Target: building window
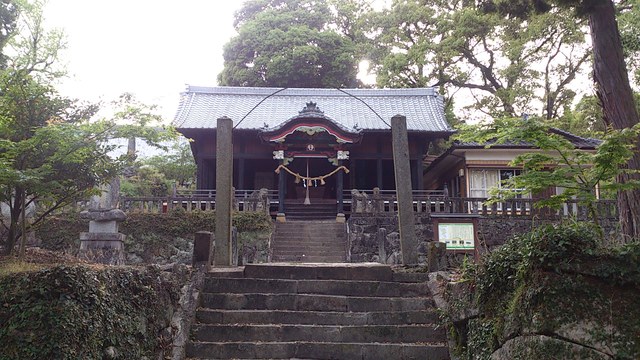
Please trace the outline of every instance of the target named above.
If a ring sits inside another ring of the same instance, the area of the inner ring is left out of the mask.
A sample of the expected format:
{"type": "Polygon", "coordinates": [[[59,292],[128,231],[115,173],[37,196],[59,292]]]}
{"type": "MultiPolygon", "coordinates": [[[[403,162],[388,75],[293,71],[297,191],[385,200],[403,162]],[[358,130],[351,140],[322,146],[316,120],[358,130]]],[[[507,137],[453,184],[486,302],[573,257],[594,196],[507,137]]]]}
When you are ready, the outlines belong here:
{"type": "MultiPolygon", "coordinates": [[[[516,169],[469,169],[469,189],[470,197],[484,199],[489,198],[491,189],[496,188],[501,188],[503,182],[514,176],[522,174],[522,170],[516,169]]],[[[527,201],[507,201],[504,203],[500,202],[495,205],[498,211],[520,211],[529,212],[531,204],[527,201]]],[[[531,198],[530,194],[519,194],[514,197],[517,199],[527,199],[531,198]]],[[[477,201],[472,201],[476,208],[480,208],[484,202],[482,199],[477,201]]]]}
{"type": "MultiPolygon", "coordinates": [[[[486,198],[490,197],[490,190],[493,188],[502,188],[502,182],[514,176],[520,175],[522,171],[518,169],[469,169],[469,181],[470,197],[479,198],[486,198]]],[[[523,197],[519,195],[518,197],[523,197]]]]}

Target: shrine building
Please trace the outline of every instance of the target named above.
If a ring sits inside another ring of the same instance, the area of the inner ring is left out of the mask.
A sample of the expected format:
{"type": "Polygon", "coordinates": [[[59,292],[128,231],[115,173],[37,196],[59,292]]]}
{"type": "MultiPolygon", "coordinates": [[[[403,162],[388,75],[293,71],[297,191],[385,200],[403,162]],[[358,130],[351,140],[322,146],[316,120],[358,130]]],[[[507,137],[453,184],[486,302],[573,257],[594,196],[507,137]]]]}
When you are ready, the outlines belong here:
{"type": "Polygon", "coordinates": [[[216,181],[216,124],[218,118],[227,117],[233,120],[233,172],[233,185],[236,190],[255,190],[265,188],[277,195],[280,211],[284,211],[284,202],[301,202],[306,199],[336,203],[341,213],[343,194],[354,189],[367,191],[376,188],[383,190],[395,190],[390,119],[398,114],[406,117],[410,153],[411,181],[414,190],[424,190],[424,158],[431,141],[449,137],[454,131],[445,119],[443,98],[432,88],[404,89],[335,89],[289,88],[204,87],[188,86],[181,99],[174,121],[177,130],[192,141],[191,146],[197,165],[197,188],[201,190],[214,190],[216,181]]]}

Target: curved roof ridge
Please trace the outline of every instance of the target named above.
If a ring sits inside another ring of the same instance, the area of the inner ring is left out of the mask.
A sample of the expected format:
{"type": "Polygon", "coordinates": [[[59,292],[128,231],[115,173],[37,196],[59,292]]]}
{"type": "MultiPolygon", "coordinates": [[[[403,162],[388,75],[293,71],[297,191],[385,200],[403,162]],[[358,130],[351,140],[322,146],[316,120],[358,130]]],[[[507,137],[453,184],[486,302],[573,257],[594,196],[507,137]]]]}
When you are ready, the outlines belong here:
{"type": "Polygon", "coordinates": [[[227,116],[232,119],[237,129],[262,129],[266,125],[270,128],[298,115],[299,111],[308,102],[314,102],[324,110],[324,114],[346,129],[357,128],[366,130],[388,130],[391,118],[397,114],[404,115],[407,119],[408,131],[445,133],[449,134],[454,131],[445,119],[443,99],[434,88],[378,89],[284,88],[211,87],[189,86],[181,95],[181,100],[173,122],[178,129],[215,129],[217,117],[227,116]]]}
{"type": "MultiPolygon", "coordinates": [[[[431,87],[423,88],[388,88],[374,89],[352,88],[298,88],[288,87],[281,96],[306,96],[312,93],[323,94],[329,94],[333,93],[337,96],[347,96],[345,92],[362,96],[387,96],[391,94],[398,94],[408,96],[440,96],[435,89],[431,87]]],[[[283,87],[246,87],[224,86],[203,86],[187,85],[186,93],[219,94],[224,93],[228,94],[247,95],[251,94],[258,95],[268,95],[283,87]]]]}

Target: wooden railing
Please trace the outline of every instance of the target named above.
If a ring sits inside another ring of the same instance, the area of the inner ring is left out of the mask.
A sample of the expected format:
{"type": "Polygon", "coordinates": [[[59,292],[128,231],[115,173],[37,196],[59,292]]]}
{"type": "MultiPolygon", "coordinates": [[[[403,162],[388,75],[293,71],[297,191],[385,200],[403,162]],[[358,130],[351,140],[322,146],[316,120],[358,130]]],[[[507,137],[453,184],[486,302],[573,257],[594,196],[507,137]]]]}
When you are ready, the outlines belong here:
{"type": "MultiPolygon", "coordinates": [[[[589,208],[577,201],[568,201],[559,209],[541,208],[535,207],[536,199],[514,199],[488,204],[486,198],[466,198],[448,197],[445,191],[418,190],[413,192],[413,203],[414,211],[419,214],[471,214],[487,217],[531,217],[555,219],[572,217],[582,220],[589,219],[589,208]]],[[[180,207],[187,211],[215,209],[215,190],[196,190],[165,197],[121,197],[120,208],[127,212],[133,211],[157,213],[167,212],[180,207]]],[[[395,214],[398,209],[396,192],[392,190],[348,191],[343,194],[346,214],[377,214],[389,216],[395,214]]],[[[278,192],[274,190],[234,190],[234,210],[239,211],[254,211],[275,212],[278,204],[278,192]]],[[[615,200],[601,200],[592,203],[599,218],[617,219],[618,215],[617,206],[615,200]]]]}
{"type": "MultiPolygon", "coordinates": [[[[574,217],[581,220],[586,220],[590,216],[588,207],[576,201],[568,201],[559,209],[553,209],[544,207],[540,208],[536,207],[537,199],[512,199],[488,204],[486,198],[455,198],[435,195],[425,196],[413,196],[413,205],[415,213],[434,214],[470,214],[488,217],[527,217],[548,218],[564,218],[574,217]]],[[[366,214],[394,214],[397,210],[397,199],[395,194],[387,194],[379,193],[365,196],[356,194],[350,198],[350,206],[351,214],[361,213],[366,214]]],[[[617,219],[618,215],[616,202],[612,200],[600,200],[593,203],[598,218],[617,219]]]]}
{"type": "MultiPolygon", "coordinates": [[[[198,190],[185,193],[179,193],[174,196],[160,197],[121,197],[119,208],[126,212],[134,211],[152,213],[164,213],[179,208],[189,211],[199,210],[204,211],[215,210],[215,190],[198,190]]],[[[239,211],[256,211],[269,213],[274,191],[234,190],[234,210],[239,211]]]]}

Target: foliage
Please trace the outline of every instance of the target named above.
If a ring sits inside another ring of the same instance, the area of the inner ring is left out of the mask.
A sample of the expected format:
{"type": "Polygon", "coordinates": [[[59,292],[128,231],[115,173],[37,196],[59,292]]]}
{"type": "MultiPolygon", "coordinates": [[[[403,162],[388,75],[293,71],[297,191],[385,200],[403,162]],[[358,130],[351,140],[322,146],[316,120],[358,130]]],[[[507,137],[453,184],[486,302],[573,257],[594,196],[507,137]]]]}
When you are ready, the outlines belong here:
{"type": "MultiPolygon", "coordinates": [[[[469,322],[466,334],[456,334],[463,343],[462,358],[469,359],[485,358],[508,340],[523,335],[545,335],[562,339],[567,337],[565,331],[574,327],[586,326],[584,340],[597,345],[613,357],[621,359],[636,359],[640,354],[640,300],[637,296],[640,286],[640,247],[638,242],[609,248],[602,246],[593,224],[579,223],[542,226],[529,233],[516,236],[484,259],[474,280],[475,298],[480,316],[469,322]]],[[[551,358],[544,345],[534,350],[535,355],[522,358],[551,358]]],[[[554,353],[555,358],[571,358],[567,353],[554,353]]]]}
{"type": "MultiPolygon", "coordinates": [[[[195,232],[200,231],[215,231],[215,211],[198,211],[188,212],[181,209],[177,209],[168,213],[158,214],[131,212],[126,220],[120,224],[119,230],[128,236],[139,240],[150,237],[158,238],[165,242],[170,242],[177,238],[192,239],[195,232]]],[[[48,219],[36,228],[37,233],[42,242],[42,246],[48,249],[55,250],[76,251],[79,245],[79,233],[88,230],[88,224],[76,215],[70,214],[63,216],[55,216],[48,219]]],[[[243,234],[254,233],[270,233],[273,227],[271,218],[267,214],[255,212],[239,212],[233,214],[233,225],[237,228],[240,237],[247,237],[243,234]]]]}
{"type": "Polygon", "coordinates": [[[170,152],[166,155],[158,155],[140,160],[142,164],[153,167],[168,180],[182,188],[188,188],[195,183],[196,170],[196,166],[189,143],[183,142],[176,142],[172,147],[170,152]]]}
{"type": "Polygon", "coordinates": [[[607,126],[603,118],[601,105],[596,96],[583,96],[573,109],[568,107],[563,111],[562,116],[552,121],[553,126],[579,136],[588,137],[599,137],[607,131],[607,126]]]}
{"type": "Polygon", "coordinates": [[[593,227],[586,224],[578,223],[574,225],[553,226],[549,225],[541,226],[532,232],[516,236],[490,255],[483,263],[476,278],[476,287],[478,302],[482,306],[481,310],[488,315],[492,315],[498,311],[509,306],[503,296],[507,294],[515,292],[520,285],[527,282],[534,270],[541,269],[560,272],[565,265],[578,261],[580,256],[589,255],[594,255],[598,249],[599,240],[593,227]]]}
{"type": "Polygon", "coordinates": [[[0,359],[102,359],[108,347],[114,347],[119,358],[138,359],[144,357],[157,358],[158,353],[170,346],[169,339],[161,337],[161,332],[169,326],[171,311],[177,304],[180,292],[178,283],[172,279],[167,279],[154,269],[116,268],[99,269],[81,266],[60,266],[35,272],[11,274],[0,278],[0,324],[0,335],[3,345],[0,349],[0,359]]]}
{"type": "Polygon", "coordinates": [[[161,197],[169,195],[169,189],[172,184],[169,180],[166,179],[165,175],[159,172],[158,169],[152,166],[143,165],[135,169],[135,175],[121,180],[121,185],[120,192],[123,196],[138,197],[161,197]]]}
{"type": "Polygon", "coordinates": [[[8,260],[0,262],[0,278],[10,274],[37,271],[43,269],[46,265],[26,262],[12,259],[8,259],[8,260]]]}
{"type": "Polygon", "coordinates": [[[576,21],[568,11],[558,11],[551,14],[532,14],[525,23],[519,19],[502,17],[484,10],[474,2],[449,0],[427,1],[420,0],[404,1],[398,0],[392,2],[391,8],[374,16],[372,32],[377,49],[373,54],[378,85],[384,87],[410,87],[441,86],[441,92],[452,98],[461,89],[469,89],[473,97],[473,108],[492,116],[517,116],[523,113],[532,113],[549,118],[557,117],[566,106],[570,104],[575,94],[569,86],[586,65],[589,57],[584,41],[585,30],[583,21],[576,21]]]}
{"type": "MultiPolygon", "coordinates": [[[[589,23],[593,56],[593,77],[596,84],[596,93],[603,109],[603,117],[608,125],[615,129],[632,128],[640,122],[640,118],[634,102],[634,96],[631,88],[623,51],[623,45],[620,35],[616,18],[617,14],[613,0],[594,0],[590,1],[572,0],[530,0],[524,1],[486,0],[487,12],[497,13],[504,17],[514,17],[528,20],[535,12],[553,13],[563,8],[572,8],[575,13],[576,19],[588,19],[589,23]]],[[[623,234],[629,238],[640,238],[640,189],[622,191],[618,192],[618,203],[620,223],[623,234]]],[[[622,173],[618,178],[619,183],[634,183],[640,179],[640,157],[640,152],[636,152],[629,160],[626,167],[637,172],[622,173]]]]}
{"type": "Polygon", "coordinates": [[[3,69],[5,67],[7,59],[3,52],[3,50],[8,41],[15,30],[16,25],[16,21],[18,14],[18,8],[12,0],[2,0],[0,3],[0,69],[3,69]]]}
{"type": "MultiPolygon", "coordinates": [[[[224,47],[224,68],[217,78],[220,85],[235,86],[304,87],[354,87],[358,85],[356,76],[359,59],[353,37],[357,35],[351,26],[358,18],[334,16],[328,1],[294,0],[252,0],[244,3],[243,7],[237,12],[234,25],[239,35],[230,40],[224,47]]],[[[348,11],[352,15],[357,15],[358,11],[352,6],[363,2],[345,1],[332,10],[348,11]]]]}
{"type": "Polygon", "coordinates": [[[115,177],[130,162],[126,154],[115,159],[109,155],[115,146],[109,143],[108,139],[131,136],[135,132],[155,144],[174,134],[148,127],[149,118],[141,116],[136,118],[138,122],[130,122],[125,125],[116,124],[121,120],[134,121],[127,116],[132,112],[130,98],[123,99],[120,104],[125,108],[118,113],[116,119],[93,121],[89,119],[96,111],[96,106],[79,104],[72,100],[60,97],[52,87],[39,84],[31,77],[21,72],[8,71],[0,75],[0,85],[6,90],[0,98],[0,133],[3,140],[0,144],[0,181],[4,185],[0,200],[8,204],[10,215],[9,224],[2,223],[10,231],[5,249],[8,253],[23,230],[18,230],[18,223],[22,209],[38,204],[37,210],[27,227],[34,225],[56,210],[97,193],[96,186],[103,184],[115,177]]]}
{"type": "Polygon", "coordinates": [[[57,61],[60,51],[64,49],[66,45],[64,35],[61,29],[56,28],[50,29],[45,27],[43,10],[46,0],[12,0],[18,15],[15,22],[15,27],[7,44],[8,52],[12,54],[7,57],[7,69],[20,70],[29,74],[39,82],[47,82],[63,76],[66,71],[57,61]]]}
{"type": "Polygon", "coordinates": [[[640,85],[640,4],[639,0],[625,0],[620,3],[618,7],[619,12],[617,17],[622,45],[624,50],[626,63],[630,70],[633,70],[635,79],[635,86],[640,85]]]}
{"type": "Polygon", "coordinates": [[[158,145],[162,140],[173,137],[175,133],[163,131],[154,126],[160,117],[152,113],[154,109],[139,103],[129,94],[123,94],[116,104],[118,110],[111,119],[91,120],[99,108],[94,104],[85,104],[59,95],[52,84],[65,73],[56,65],[58,54],[65,44],[62,32],[56,29],[48,30],[43,25],[43,4],[40,0],[31,1],[16,1],[20,15],[17,21],[17,29],[9,41],[13,56],[8,58],[7,67],[0,71],[0,180],[0,201],[7,204],[9,216],[2,219],[2,224],[7,230],[8,238],[4,244],[5,253],[12,252],[19,237],[54,211],[98,193],[97,187],[115,177],[128,161],[126,155],[113,160],[109,155],[114,148],[108,141],[112,138],[138,136],[144,138],[153,145],[158,145]],[[29,219],[21,214],[28,211],[29,219]],[[22,217],[26,221],[19,224],[22,217]]]}
{"type": "Polygon", "coordinates": [[[596,199],[596,189],[614,191],[640,187],[640,182],[630,181],[622,184],[615,181],[620,174],[634,170],[626,169],[625,165],[634,154],[635,144],[640,133],[640,126],[621,130],[610,130],[604,135],[603,140],[594,151],[579,149],[565,137],[563,133],[551,128],[538,119],[497,119],[491,124],[463,127],[463,133],[460,138],[467,140],[473,139],[489,146],[508,143],[515,144],[528,144],[541,151],[531,151],[517,156],[509,165],[524,168],[522,174],[503,181],[502,187],[492,192],[493,201],[505,197],[510,198],[520,194],[539,194],[552,187],[560,187],[565,190],[560,194],[555,194],[537,201],[536,206],[558,208],[569,200],[575,199],[590,207],[592,220],[597,221],[598,217],[592,204],[596,199]]]}

